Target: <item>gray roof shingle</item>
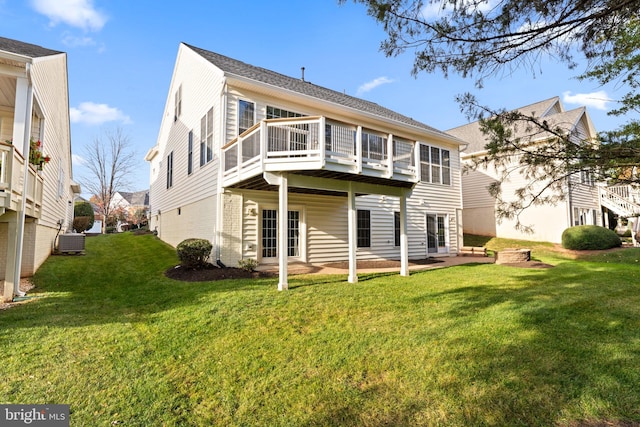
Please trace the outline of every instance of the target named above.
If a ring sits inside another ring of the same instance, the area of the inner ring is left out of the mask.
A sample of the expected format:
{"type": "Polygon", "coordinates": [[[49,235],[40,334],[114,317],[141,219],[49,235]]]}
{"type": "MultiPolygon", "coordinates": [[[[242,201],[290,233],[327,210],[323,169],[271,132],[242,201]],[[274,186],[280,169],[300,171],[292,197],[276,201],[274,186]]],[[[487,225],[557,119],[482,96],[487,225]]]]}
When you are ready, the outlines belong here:
{"type": "Polygon", "coordinates": [[[298,78],[294,78],[260,67],[254,66],[232,58],[183,43],[197,53],[227,74],[234,75],[270,85],[339,105],[374,115],[431,132],[437,133],[450,139],[451,135],[425,124],[381,106],[375,103],[358,98],[305,81],[298,78]]]}
{"type": "Polygon", "coordinates": [[[64,52],[57,51],[45,48],[40,46],[2,37],[0,37],[0,51],[3,51],[28,57],[33,58],[49,56],[59,54],[64,52]]]}
{"type": "MultiPolygon", "coordinates": [[[[586,111],[586,107],[581,107],[568,111],[564,111],[556,113],[558,109],[562,110],[561,104],[558,108],[553,108],[559,100],[558,96],[550,99],[513,110],[529,116],[533,116],[544,119],[551,127],[559,127],[569,132],[573,131],[579,119],[586,111]]],[[[468,143],[467,147],[464,151],[468,154],[483,152],[488,141],[487,136],[482,133],[479,121],[477,121],[448,130],[446,132],[468,143]]],[[[515,130],[514,137],[524,140],[529,140],[530,142],[543,140],[553,136],[547,132],[539,131],[528,131],[524,125],[520,124],[515,130]]]]}

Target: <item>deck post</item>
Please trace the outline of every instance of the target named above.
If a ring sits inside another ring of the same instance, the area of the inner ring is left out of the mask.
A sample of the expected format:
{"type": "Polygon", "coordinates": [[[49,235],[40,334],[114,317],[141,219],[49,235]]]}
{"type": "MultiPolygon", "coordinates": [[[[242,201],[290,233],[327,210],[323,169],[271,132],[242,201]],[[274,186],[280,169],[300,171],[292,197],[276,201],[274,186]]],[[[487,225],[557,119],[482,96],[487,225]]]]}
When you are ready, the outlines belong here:
{"type": "Polygon", "coordinates": [[[403,191],[400,197],[400,241],[401,261],[400,276],[409,276],[408,257],[408,247],[407,224],[407,200],[406,191],[403,191]]]}
{"type": "Polygon", "coordinates": [[[18,238],[17,228],[18,222],[18,216],[16,212],[7,212],[8,219],[7,246],[6,248],[7,252],[4,285],[4,292],[2,298],[2,302],[11,302],[14,296],[15,284],[20,282],[20,276],[16,277],[17,246],[18,238]]]}
{"type": "Polygon", "coordinates": [[[357,258],[356,254],[357,246],[357,215],[355,193],[353,189],[353,182],[350,181],[348,191],[348,240],[349,262],[349,268],[348,283],[358,283],[357,268],[357,258]]]}
{"type": "Polygon", "coordinates": [[[279,277],[278,290],[280,291],[288,289],[288,206],[288,177],[286,172],[283,172],[280,177],[279,196],[278,241],[279,277]]]}

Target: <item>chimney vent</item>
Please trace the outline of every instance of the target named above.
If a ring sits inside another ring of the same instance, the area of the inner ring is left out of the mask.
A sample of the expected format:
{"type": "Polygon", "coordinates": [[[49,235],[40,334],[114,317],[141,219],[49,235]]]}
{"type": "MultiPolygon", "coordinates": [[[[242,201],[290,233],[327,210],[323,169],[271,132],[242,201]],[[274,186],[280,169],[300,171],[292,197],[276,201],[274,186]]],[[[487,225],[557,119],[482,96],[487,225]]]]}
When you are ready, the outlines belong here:
{"type": "Polygon", "coordinates": [[[301,67],[301,81],[305,82],[305,77],[304,73],[305,71],[305,67],[301,67]]]}

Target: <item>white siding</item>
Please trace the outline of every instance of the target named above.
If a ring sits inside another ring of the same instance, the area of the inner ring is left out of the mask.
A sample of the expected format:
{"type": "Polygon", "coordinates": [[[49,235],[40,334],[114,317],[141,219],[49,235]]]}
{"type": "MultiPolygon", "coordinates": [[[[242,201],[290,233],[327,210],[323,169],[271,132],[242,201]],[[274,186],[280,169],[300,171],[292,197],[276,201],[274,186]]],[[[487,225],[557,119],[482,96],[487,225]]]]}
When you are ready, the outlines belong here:
{"type": "Polygon", "coordinates": [[[214,241],[219,153],[223,137],[221,132],[222,112],[220,103],[224,81],[222,73],[201,57],[186,47],[180,47],[156,147],[157,153],[151,161],[150,185],[151,225],[152,229],[158,228],[163,240],[174,245],[188,237],[202,237],[214,241]],[[200,141],[201,119],[213,107],[214,114],[214,159],[200,167],[200,141]],[[176,215],[169,215],[169,212],[177,212],[178,208],[188,212],[191,207],[205,205],[207,212],[201,211],[202,219],[200,225],[187,229],[181,224],[173,222],[183,220],[176,215]],[[167,157],[173,151],[173,187],[166,189],[167,157]],[[182,99],[181,115],[174,120],[175,91],[181,85],[182,99]],[[192,174],[188,175],[188,134],[193,131],[193,147],[192,174]]]}
{"type": "Polygon", "coordinates": [[[33,138],[41,137],[43,153],[51,158],[50,162],[43,167],[42,175],[44,179],[43,190],[42,213],[38,224],[57,229],[57,222],[68,217],[72,195],[70,189],[72,175],[67,78],[66,55],[60,55],[34,60],[32,71],[35,98],[44,116],[43,121],[35,120],[33,124],[38,132],[33,138]],[[59,194],[59,179],[63,178],[62,189],[62,194],[59,194]],[[40,124],[44,125],[44,129],[40,129],[40,124]]]}

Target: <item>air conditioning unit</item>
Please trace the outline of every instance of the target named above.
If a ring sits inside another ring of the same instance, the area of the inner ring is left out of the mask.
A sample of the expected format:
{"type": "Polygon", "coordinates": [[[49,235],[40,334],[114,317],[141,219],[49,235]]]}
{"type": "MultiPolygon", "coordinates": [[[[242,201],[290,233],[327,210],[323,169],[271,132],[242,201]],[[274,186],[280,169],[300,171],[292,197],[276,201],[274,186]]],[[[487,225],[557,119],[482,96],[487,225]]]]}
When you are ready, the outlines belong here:
{"type": "Polygon", "coordinates": [[[58,246],[58,250],[63,253],[79,253],[84,252],[85,246],[85,235],[80,233],[67,233],[59,235],[58,246]]]}

